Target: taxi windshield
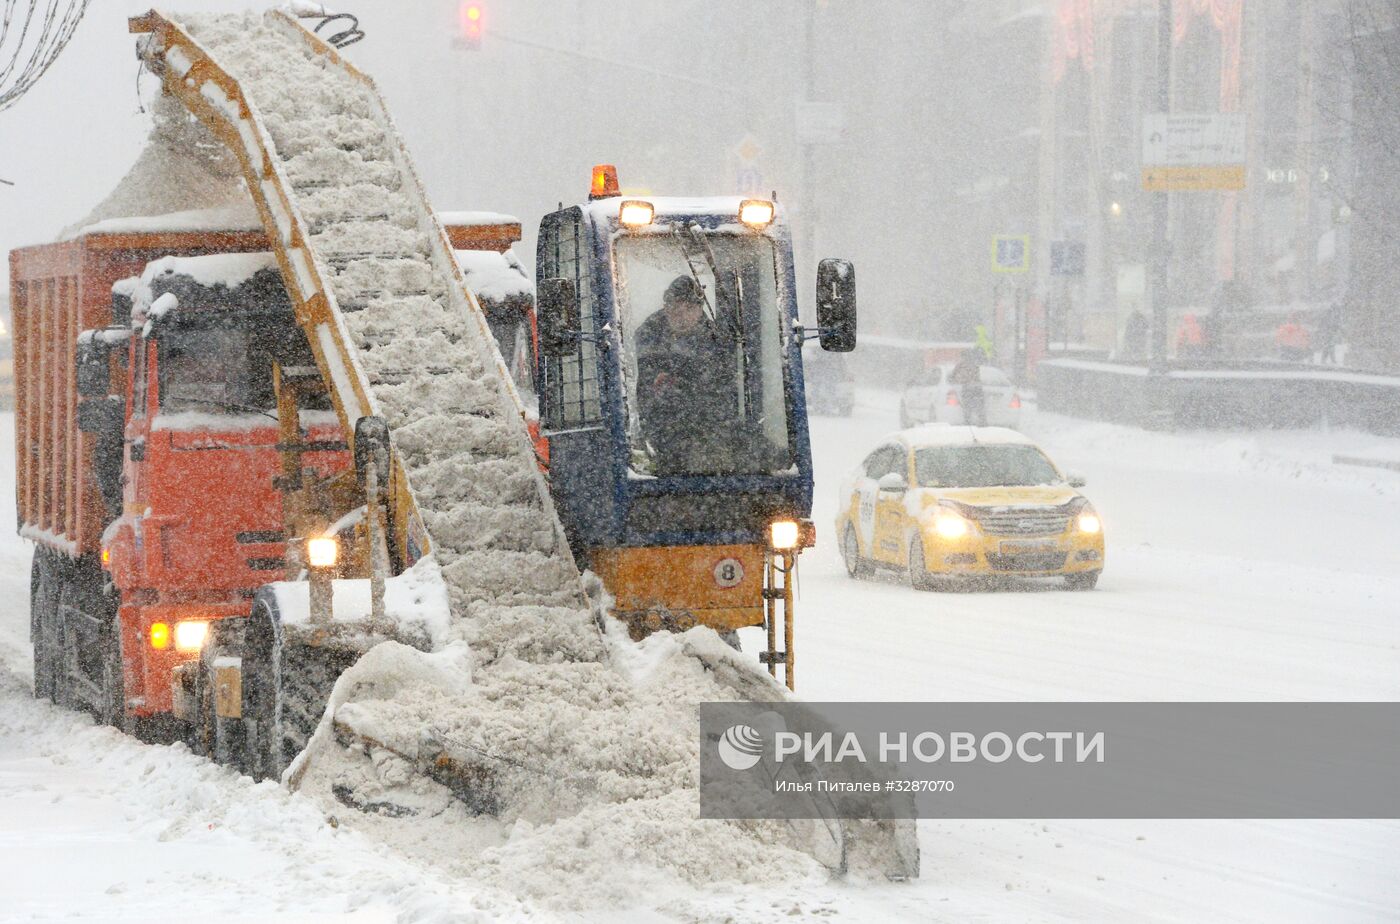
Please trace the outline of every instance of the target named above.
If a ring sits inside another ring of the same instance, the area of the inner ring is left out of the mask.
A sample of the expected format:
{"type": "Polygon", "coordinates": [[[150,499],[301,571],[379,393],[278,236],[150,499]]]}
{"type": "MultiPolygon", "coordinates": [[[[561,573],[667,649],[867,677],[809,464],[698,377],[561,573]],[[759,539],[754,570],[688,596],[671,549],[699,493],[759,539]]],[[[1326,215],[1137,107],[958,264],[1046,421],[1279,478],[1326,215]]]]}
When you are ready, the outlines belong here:
{"type": "Polygon", "coordinates": [[[1046,485],[1061,481],[1059,473],[1039,449],[1033,446],[1020,444],[948,446],[927,447],[917,450],[915,456],[916,476],[920,485],[930,487],[977,487],[1046,485]]]}
{"type": "Polygon", "coordinates": [[[616,246],[618,309],[621,322],[632,470],[642,475],[768,473],[787,471],[792,464],[788,427],[784,354],[773,244],[763,236],[700,232],[695,226],[666,233],[623,237],[616,246]]]}

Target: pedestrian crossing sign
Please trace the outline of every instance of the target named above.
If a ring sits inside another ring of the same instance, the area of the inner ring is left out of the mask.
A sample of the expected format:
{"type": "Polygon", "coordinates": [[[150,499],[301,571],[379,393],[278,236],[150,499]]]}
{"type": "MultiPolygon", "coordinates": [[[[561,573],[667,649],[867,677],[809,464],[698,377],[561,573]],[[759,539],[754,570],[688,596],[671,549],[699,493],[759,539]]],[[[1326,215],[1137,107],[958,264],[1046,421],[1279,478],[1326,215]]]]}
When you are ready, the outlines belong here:
{"type": "Polygon", "coordinates": [[[993,238],[992,261],[994,272],[1005,273],[1024,273],[1030,269],[1030,236],[998,235],[993,238]]]}

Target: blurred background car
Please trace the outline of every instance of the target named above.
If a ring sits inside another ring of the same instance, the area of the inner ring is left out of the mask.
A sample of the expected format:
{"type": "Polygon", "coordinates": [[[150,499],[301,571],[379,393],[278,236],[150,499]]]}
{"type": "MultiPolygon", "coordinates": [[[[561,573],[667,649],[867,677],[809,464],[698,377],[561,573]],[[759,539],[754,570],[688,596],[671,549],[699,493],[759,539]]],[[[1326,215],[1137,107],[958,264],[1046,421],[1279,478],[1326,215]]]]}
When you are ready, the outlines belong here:
{"type": "Polygon", "coordinates": [[[984,579],[997,576],[1063,577],[1070,590],[1094,589],[1105,561],[1102,522],[1087,498],[1078,491],[1084,479],[1063,474],[1031,439],[1006,428],[926,425],[894,433],[879,445],[841,484],[836,529],[848,575],[858,577],[880,568],[906,572],[915,589],[929,590],[950,579],[984,579]]]}
{"type": "Polygon", "coordinates": [[[985,421],[968,420],[967,410],[974,396],[964,396],[965,386],[951,382],[953,364],[931,366],[906,386],[901,399],[900,412],[901,425],[906,428],[925,423],[977,424],[1013,428],[1019,426],[1022,401],[1015,387],[1003,371],[993,366],[981,365],[978,370],[985,408],[985,421]]]}
{"type": "Polygon", "coordinates": [[[808,409],[810,413],[840,416],[850,416],[854,408],[854,375],[849,365],[845,354],[829,352],[816,348],[816,344],[808,344],[803,351],[803,368],[808,409]]]}

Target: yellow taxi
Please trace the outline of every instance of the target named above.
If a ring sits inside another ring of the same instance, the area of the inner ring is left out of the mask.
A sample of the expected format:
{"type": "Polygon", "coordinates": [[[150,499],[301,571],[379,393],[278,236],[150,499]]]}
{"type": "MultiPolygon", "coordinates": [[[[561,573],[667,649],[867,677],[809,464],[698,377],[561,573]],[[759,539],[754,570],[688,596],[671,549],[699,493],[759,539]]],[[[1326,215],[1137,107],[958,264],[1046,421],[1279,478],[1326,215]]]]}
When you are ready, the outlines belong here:
{"type": "Polygon", "coordinates": [[[847,571],[854,578],[880,567],[907,571],[915,588],[932,589],[944,578],[986,578],[996,576],[1063,576],[1070,589],[1090,590],[1095,586],[1104,564],[1103,523],[1086,497],[1078,492],[1084,480],[1065,475],[1032,440],[1010,429],[930,424],[901,431],[886,438],[842,484],[836,529],[847,571]]]}

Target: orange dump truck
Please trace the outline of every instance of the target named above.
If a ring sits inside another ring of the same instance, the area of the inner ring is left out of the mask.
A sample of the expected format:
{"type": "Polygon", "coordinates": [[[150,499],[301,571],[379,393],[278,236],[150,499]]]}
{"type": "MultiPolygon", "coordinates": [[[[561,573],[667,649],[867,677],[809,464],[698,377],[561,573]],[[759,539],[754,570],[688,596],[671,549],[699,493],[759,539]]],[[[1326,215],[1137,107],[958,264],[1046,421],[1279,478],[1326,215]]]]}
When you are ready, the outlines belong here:
{"type": "MultiPolygon", "coordinates": [[[[246,615],[260,586],[296,576],[302,565],[288,553],[297,509],[292,496],[306,487],[326,499],[354,474],[344,433],[327,399],[263,233],[251,220],[241,227],[213,226],[189,212],[177,216],[104,222],[70,240],[15,250],[10,255],[15,370],[16,484],[19,531],[36,544],[31,576],[31,625],[36,695],[92,711],[103,721],[132,730],[181,732],[192,716],[180,668],[198,657],[211,620],[246,615]],[[305,380],[289,426],[283,406],[298,374],[305,380]]],[[[519,225],[506,216],[446,217],[453,246],[475,252],[462,263],[491,266],[519,236],[519,225]]],[[[518,295],[497,320],[526,315],[518,295]]]]}

